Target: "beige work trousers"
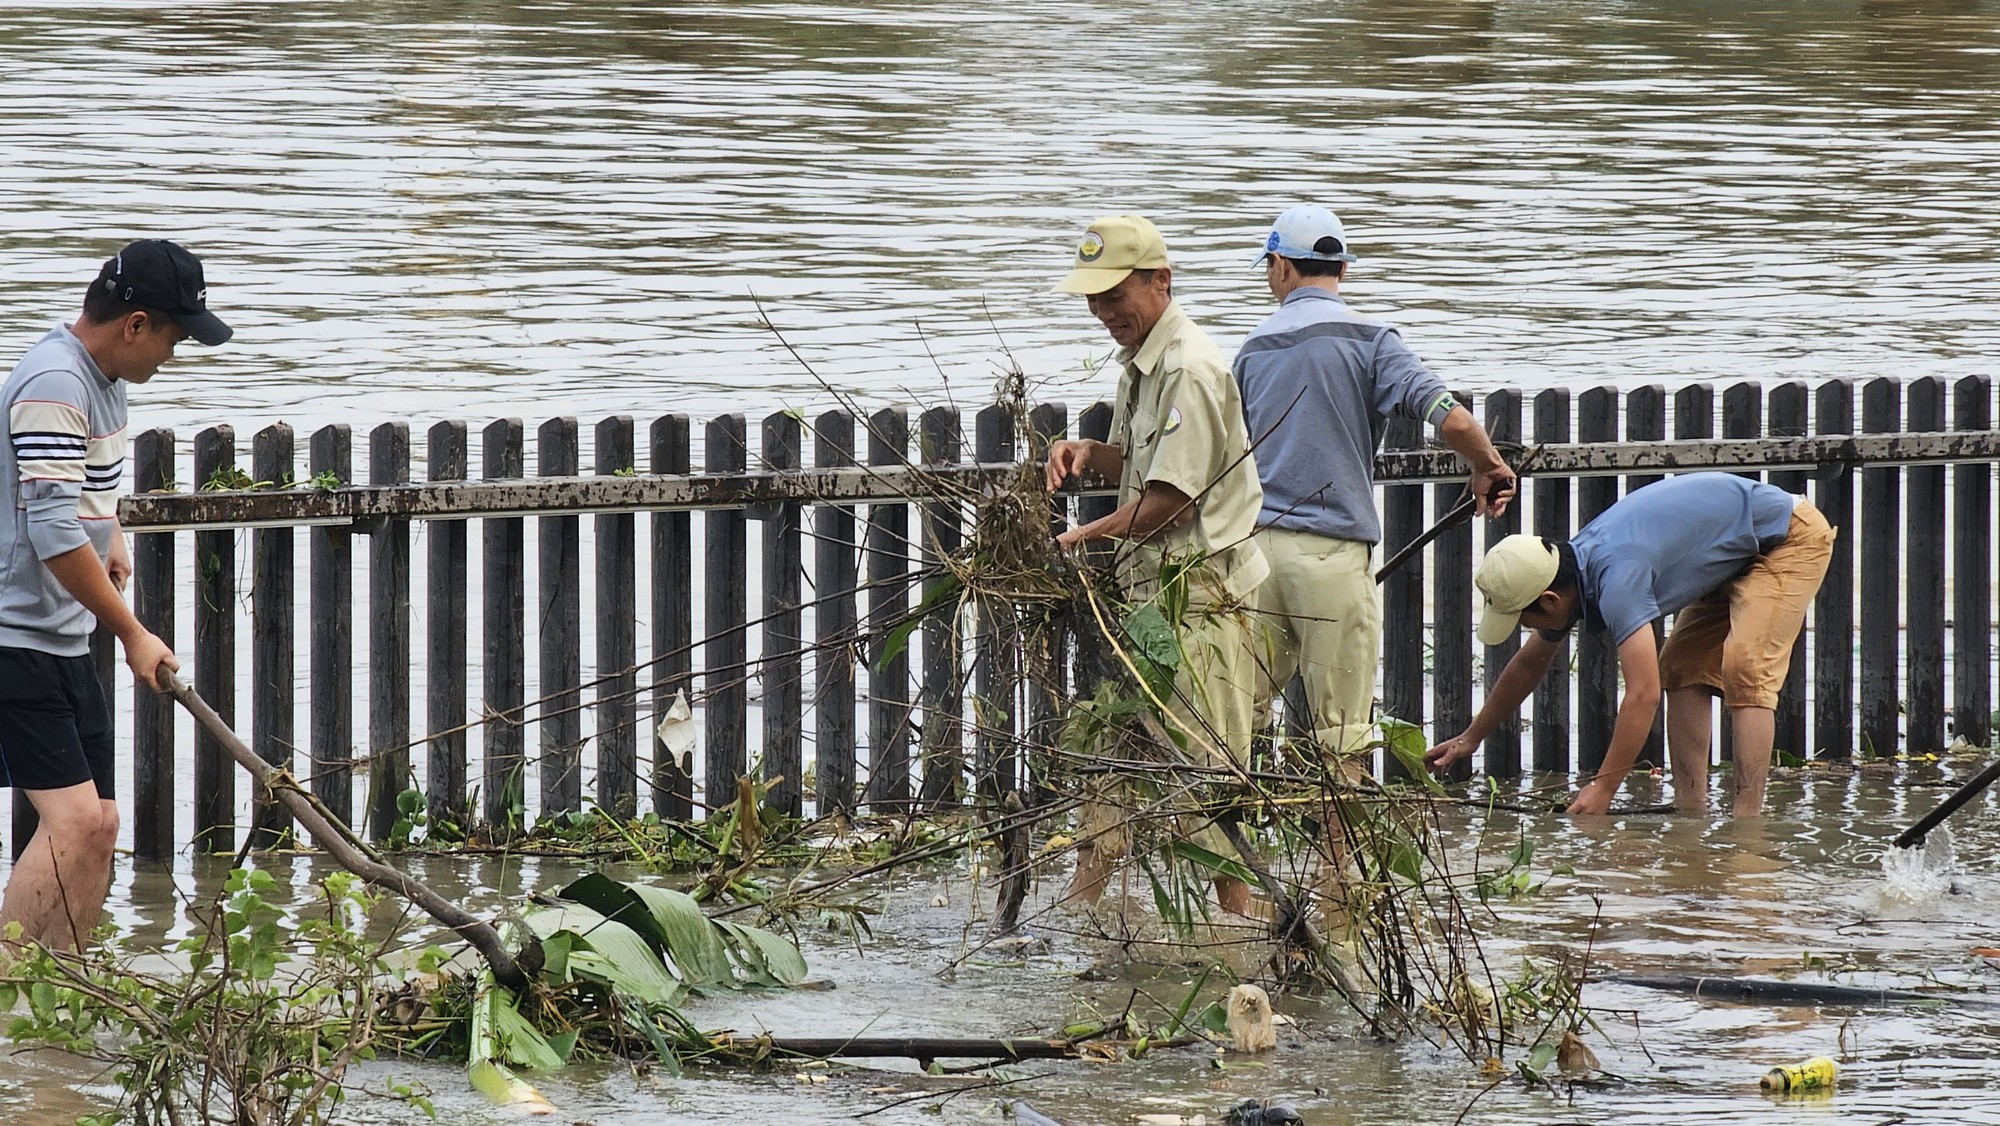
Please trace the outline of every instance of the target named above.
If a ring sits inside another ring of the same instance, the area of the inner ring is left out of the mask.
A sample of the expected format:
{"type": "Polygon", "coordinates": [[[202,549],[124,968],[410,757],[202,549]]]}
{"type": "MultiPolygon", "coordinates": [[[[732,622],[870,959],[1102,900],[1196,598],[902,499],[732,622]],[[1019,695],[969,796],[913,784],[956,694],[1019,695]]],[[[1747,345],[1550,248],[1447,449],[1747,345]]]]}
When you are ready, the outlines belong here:
{"type": "MultiPolygon", "coordinates": [[[[1178,633],[1183,659],[1170,695],[1163,697],[1166,728],[1184,741],[1188,760],[1198,765],[1247,765],[1261,679],[1258,628],[1248,608],[1211,606],[1187,611],[1178,633]]],[[[1088,785],[1082,817],[1085,832],[1100,858],[1129,856],[1132,838],[1129,789],[1113,778],[1088,785]]],[[[1233,788],[1230,778],[1217,776],[1205,784],[1192,786],[1169,804],[1190,810],[1173,818],[1176,834],[1224,857],[1235,856],[1229,844],[1207,815],[1191,811],[1204,797],[1233,788]]]]}
{"type": "Polygon", "coordinates": [[[1268,724],[1270,701],[1281,695],[1295,673],[1303,683],[1314,736],[1325,751],[1351,754],[1370,743],[1376,676],[1381,640],[1380,602],[1371,567],[1372,545],[1275,527],[1264,527],[1255,537],[1271,565],[1271,575],[1254,592],[1265,650],[1262,662],[1265,679],[1259,693],[1258,728],[1268,724]]]}

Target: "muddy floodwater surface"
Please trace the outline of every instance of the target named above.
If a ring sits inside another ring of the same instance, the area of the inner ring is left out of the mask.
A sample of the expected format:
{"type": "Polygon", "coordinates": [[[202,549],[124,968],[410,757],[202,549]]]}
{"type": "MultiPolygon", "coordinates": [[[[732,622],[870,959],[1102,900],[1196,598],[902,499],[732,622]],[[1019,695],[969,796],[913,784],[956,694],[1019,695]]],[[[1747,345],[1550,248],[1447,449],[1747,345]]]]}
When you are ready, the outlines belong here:
{"type": "MultiPolygon", "coordinates": [[[[2000,1122],[2000,1008],[1978,1004],[1777,1006],[1725,1002],[1602,982],[1585,990],[1598,1027],[1585,1036],[1613,1080],[1554,1093],[1510,1075],[1497,1082],[1450,1049],[1418,1038],[1385,1044],[1367,1036],[1351,1013],[1331,997],[1279,995],[1275,1007],[1288,1018],[1275,1051],[1251,1058],[1194,1046],[1118,1062],[1025,1062],[963,1077],[922,1076],[912,1062],[833,1067],[815,1082],[787,1063],[764,1072],[692,1070],[682,1078],[612,1066],[581,1067],[537,1079],[566,1122],[998,1123],[998,1098],[1021,1097],[1065,1123],[1132,1123],[1140,1113],[1220,1116],[1242,1097],[1283,1097],[1317,1126],[1465,1122],[1774,1123],[2000,1122]],[[1831,1097],[1785,1101],[1760,1094],[1756,1081],[1768,1068],[1821,1054],[1844,1061],[1831,1097]]],[[[1886,842],[1943,796],[1953,768],[1882,766],[1853,771],[1779,771],[1769,816],[1749,821],[1642,813],[1597,823],[1456,806],[1445,817],[1453,867],[1500,866],[1523,832],[1536,841],[1531,894],[1492,902],[1481,945],[1496,979],[1516,976],[1522,960],[1590,949],[1593,973],[1743,975],[1909,988],[1987,989],[1969,1000],[2000,1003],[2000,971],[1972,952],[2000,941],[2000,814],[1991,800],[1975,801],[1931,847],[1928,867],[1883,863],[1886,842]]],[[[818,989],[691,1000],[686,1013],[703,1028],[799,1035],[1035,1036],[1136,1003],[1156,1016],[1184,996],[1208,959],[1239,969],[1252,960],[1249,946],[1202,951],[1168,943],[1143,890],[1125,902],[1138,943],[1107,942],[1089,919],[1047,907],[1062,873],[1047,873],[1029,910],[1029,943],[978,948],[994,890],[968,855],[849,889],[879,908],[870,938],[806,931],[800,935],[818,989]]],[[[0,1115],[10,1122],[67,1120],[110,1093],[70,1061],[46,1055],[0,1063],[0,1115]]],[[[214,893],[224,872],[220,862],[121,876],[112,908],[138,944],[186,932],[185,898],[214,893]]],[[[479,910],[504,912],[527,890],[553,888],[577,870],[570,864],[434,858],[412,860],[412,869],[479,910]]],[[[390,1077],[431,1087],[444,1122],[517,1122],[470,1092],[458,1067],[387,1059],[362,1069],[364,1086],[390,1077]]],[[[356,1122],[417,1123],[418,1113],[363,1096],[350,1108],[356,1122]]],[[[303,885],[313,862],[279,861],[303,885]]],[[[1221,996],[1229,980],[1216,974],[1201,1000],[1221,996]]],[[[1659,783],[1639,781],[1633,800],[1652,800],[1659,783]]]]}

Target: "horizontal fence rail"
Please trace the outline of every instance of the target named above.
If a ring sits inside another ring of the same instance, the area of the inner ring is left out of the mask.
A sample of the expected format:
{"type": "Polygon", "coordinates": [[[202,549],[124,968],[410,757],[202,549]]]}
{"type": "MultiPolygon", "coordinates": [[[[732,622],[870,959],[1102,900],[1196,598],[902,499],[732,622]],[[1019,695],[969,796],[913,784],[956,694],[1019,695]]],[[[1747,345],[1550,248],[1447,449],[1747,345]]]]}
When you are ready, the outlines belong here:
{"type": "MultiPolygon", "coordinates": [[[[206,429],[185,449],[164,429],[136,435],[133,494],[120,507],[134,544],[137,613],[196,670],[196,685],[269,761],[286,765],[330,808],[392,842],[414,825],[506,836],[540,817],[589,809],[687,819],[734,801],[739,775],[759,774],[783,813],[922,810],[1045,787],[1069,692],[1089,692],[1091,660],[1076,637],[1027,630],[1025,613],[1003,604],[935,605],[940,563],[969,539],[976,500],[1010,485],[1056,436],[1108,437],[1111,406],[1099,402],[1073,415],[1060,405],[772,415],[542,422],[438,423],[420,437],[393,423],[359,436],[334,425],[299,438],[279,423],[239,448],[232,427],[206,429]]],[[[1448,736],[1464,725],[1515,646],[1474,647],[1472,571],[1482,549],[1514,530],[1565,537],[1621,497],[1671,473],[1727,469],[1808,494],[1840,531],[1830,572],[1797,649],[1778,711],[1779,749],[1805,758],[1942,749],[1952,735],[1983,746],[1993,734],[1994,467],[2000,452],[1989,379],[1848,384],[1514,391],[1463,397],[1510,455],[1541,448],[1509,516],[1448,531],[1383,586],[1382,711],[1448,736]]],[[[144,858],[281,843],[292,827],[261,795],[252,794],[153,696],[130,689],[135,851],[144,858]]],[[[1493,776],[1596,768],[1619,693],[1614,655],[1601,639],[1581,633],[1521,715],[1487,741],[1480,763],[1493,776]]],[[[1378,461],[1384,559],[1457,501],[1465,468],[1409,422],[1395,423],[1378,461]]],[[[1094,520],[1113,504],[1102,487],[1056,497],[1057,518],[1094,520]]],[[[1657,730],[1647,758],[1664,760],[1657,730]]]]}

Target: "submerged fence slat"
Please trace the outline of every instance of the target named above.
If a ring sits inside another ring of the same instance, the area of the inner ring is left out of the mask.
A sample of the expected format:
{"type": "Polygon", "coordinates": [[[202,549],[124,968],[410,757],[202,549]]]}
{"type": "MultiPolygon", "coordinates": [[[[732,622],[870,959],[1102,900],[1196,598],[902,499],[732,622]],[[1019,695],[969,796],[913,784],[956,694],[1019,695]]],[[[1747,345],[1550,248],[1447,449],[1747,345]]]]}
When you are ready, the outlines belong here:
{"type": "MultiPolygon", "coordinates": [[[[1601,765],[1613,732],[1618,699],[1618,670],[1616,649],[1602,630],[1578,630],[1576,636],[1578,692],[1577,741],[1578,769],[1594,773],[1601,765]]],[[[1604,442],[1616,440],[1618,424],[1618,394],[1610,388],[1589,388],[1578,399],[1578,440],[1584,442],[1604,442]]],[[[1579,481],[1577,527],[1585,526],[1617,501],[1618,485],[1616,479],[1598,478],[1579,481]]]]}
{"type": "MultiPolygon", "coordinates": [[[[1763,401],[1761,385],[1753,382],[1738,382],[1724,389],[1722,401],[1722,433],[1725,438],[1756,439],[1763,433],[1763,401]]],[[[1722,762],[1732,761],[1734,756],[1733,722],[1730,711],[1726,708],[1721,711],[1719,729],[1721,734],[1719,756],[1722,762]]],[[[1762,474],[1754,472],[1744,472],[1736,475],[1760,481],[1762,474]]]]}
{"type": "MultiPolygon", "coordinates": [[[[1666,396],[1663,388],[1657,385],[1647,385],[1630,390],[1626,396],[1625,437],[1628,444],[1663,441],[1666,435],[1666,396]]],[[[1664,736],[1665,707],[1655,708],[1652,727],[1635,765],[1665,765],[1664,736]]],[[[1658,474],[1640,474],[1626,478],[1626,495],[1664,479],[1658,474]]],[[[1668,621],[1664,618],[1656,620],[1656,642],[1663,646],[1668,621]]]]}
{"type": "MultiPolygon", "coordinates": [[[[612,817],[629,818],[637,814],[638,761],[637,602],[636,518],[628,513],[594,517],[593,544],[595,566],[596,666],[596,802],[612,817]]],[[[613,415],[599,420],[595,432],[596,473],[601,476],[631,475],[636,472],[635,425],[630,415],[613,415]]]]}
{"type": "MultiPolygon", "coordinates": [[[[369,533],[370,628],[369,643],[369,827],[372,840],[391,840],[400,817],[399,796],[410,784],[411,637],[410,528],[408,520],[384,520],[369,533]]],[[[401,484],[410,480],[411,450],[407,423],[396,422],[379,425],[370,434],[370,480],[375,485],[401,484]]]]}
{"type": "MultiPolygon", "coordinates": [[[[652,636],[652,701],[655,720],[649,740],[654,756],[650,782],[654,810],[662,819],[692,819],[693,763],[691,750],[677,753],[658,735],[658,724],[668,717],[678,699],[693,696],[693,516],[686,512],[659,512],[650,517],[652,636]]],[[[687,475],[691,470],[691,424],[684,414],[666,414],[655,419],[649,429],[649,468],[654,475],[687,475]]]]}
{"type": "MultiPolygon", "coordinates": [[[[321,526],[310,531],[310,613],[315,626],[311,642],[310,737],[313,795],[341,820],[352,823],[351,761],[353,756],[352,535],[347,527],[321,526]]],[[[320,427],[309,440],[309,470],[316,482],[345,483],[352,479],[350,430],[344,423],[320,427]]]]}
{"type": "MultiPolygon", "coordinates": [[[[1976,746],[1987,746],[1992,734],[1991,718],[1993,537],[1992,532],[1992,465],[1961,465],[1952,471],[1952,568],[1953,726],[1955,735],[1976,746]]],[[[1954,384],[1953,428],[1960,431],[1980,431],[1992,429],[1992,381],[1986,376],[1967,376],[1954,384]]]]}
{"type": "MultiPolygon", "coordinates": [[[[907,502],[871,502],[867,519],[870,644],[866,648],[870,665],[869,747],[870,770],[867,802],[874,813],[906,812],[910,802],[910,679],[907,647],[891,653],[887,648],[891,632],[909,616],[909,574],[910,516],[907,502]]],[[[907,414],[900,408],[886,408],[869,417],[869,465],[894,468],[908,463],[909,433],[907,414]]]]}
{"type": "MultiPolygon", "coordinates": [[[[235,533],[228,531],[203,531],[194,535],[197,571],[195,607],[195,683],[225,723],[234,723],[236,687],[235,533]]],[[[235,766],[214,736],[198,729],[194,754],[195,788],[194,846],[197,852],[228,852],[234,849],[235,766]]],[[[194,443],[194,475],[197,489],[212,483],[230,487],[237,472],[233,428],[223,424],[199,432],[194,443]]]]}
{"type": "MultiPolygon", "coordinates": [[[[710,511],[704,514],[704,634],[702,649],[705,770],[703,801],[712,813],[735,799],[737,779],[747,773],[747,702],[748,698],[747,611],[747,517],[742,509],[710,511]]],[[[747,465],[747,426],[743,414],[729,414],[710,420],[705,429],[704,468],[709,473],[741,472],[747,465]]]]}
{"type": "MultiPolygon", "coordinates": [[[[1024,783],[1031,789],[1033,806],[1042,804],[1050,794],[1048,773],[1061,726],[1070,683],[1067,670],[1068,632],[1060,623],[1053,627],[1023,634],[1028,650],[1022,657],[1027,686],[1027,762],[1023,764],[1024,783]]],[[[1045,465],[1051,442],[1067,437],[1068,411],[1061,403],[1038,404],[1030,411],[1027,459],[1030,465],[1045,465]]],[[[1058,535],[1067,521],[1053,512],[1049,536],[1058,535]]]]}
{"type": "MultiPolygon", "coordinates": [[[[1939,753],[1945,746],[1944,649],[1945,601],[1945,468],[1932,465],[1906,469],[1906,523],[1903,544],[1906,637],[1904,668],[1906,712],[1905,754],[1939,753]]],[[[1915,431],[1945,430],[1947,406],[1943,381],[1926,376],[1908,383],[1905,429],[1915,431]]]]}
{"type": "MultiPolygon", "coordinates": [[[[580,540],[580,519],[572,515],[539,517],[536,523],[538,566],[536,578],[539,657],[537,755],[542,815],[582,809],[581,760],[582,748],[580,540]]],[[[537,475],[548,477],[575,476],[580,464],[578,423],[574,417],[563,416],[545,420],[537,430],[537,475]]]]}
{"type": "MultiPolygon", "coordinates": [[[[1504,720],[1488,737],[1483,748],[1483,768],[1489,776],[1512,779],[1521,775],[1523,766],[1520,717],[1518,713],[1504,720]]],[[[1488,393],[1485,399],[1485,429],[1496,444],[1520,443],[1523,436],[1523,405],[1520,393],[1510,388],[1488,393]]],[[[1504,516],[1486,521],[1485,542],[1489,548],[1508,535],[1518,533],[1522,527],[1522,509],[1527,488],[1525,480],[1517,477],[1516,497],[1504,516]]],[[[1519,639],[1517,634],[1497,645],[1484,647],[1484,690],[1490,695],[1502,671],[1518,650],[1519,639]]],[[[1439,725],[1438,738],[1446,738],[1455,733],[1439,725]]]]}
{"type": "MultiPolygon", "coordinates": [[[[923,639],[921,756],[922,760],[920,800],[923,809],[941,809],[959,800],[964,769],[963,676],[961,650],[956,628],[958,604],[956,599],[932,606],[922,627],[923,639]]],[[[932,573],[925,581],[922,594],[926,604],[936,603],[951,579],[940,567],[941,560],[956,553],[963,545],[962,506],[951,500],[934,500],[922,506],[923,560],[932,573]]],[[[964,457],[959,412],[953,407],[926,409],[919,421],[919,453],[923,464],[933,466],[957,465],[964,457]]]]}
{"type": "MultiPolygon", "coordinates": [[[[253,531],[251,712],[251,748],[263,760],[287,772],[293,771],[296,730],[295,687],[295,531],[290,528],[269,528],[253,531]]],[[[289,484],[296,472],[294,431],[288,424],[276,423],[258,432],[253,439],[252,475],[259,483],[289,484]]],[[[269,849],[285,843],[292,832],[292,820],[281,803],[259,787],[255,793],[250,844],[254,849],[269,849]]]]}
{"type": "MultiPolygon", "coordinates": [[[[1853,520],[1854,475],[1846,465],[1824,465],[1814,477],[1813,502],[1837,532],[1829,566],[1813,609],[1813,694],[1815,698],[1813,744],[1816,758],[1847,759],[1853,755],[1856,744],[1854,710],[1854,546],[1858,535],[1853,520]]],[[[1815,432],[1821,435],[1843,435],[1853,432],[1853,387],[1845,381],[1828,381],[1815,390],[1815,432]]]]}
{"type": "MultiPolygon", "coordinates": [[[[468,523],[463,520],[427,522],[423,533],[427,536],[426,715],[429,732],[426,780],[428,817],[432,827],[449,826],[461,832],[470,825],[467,721],[468,631],[468,523]]],[[[469,467],[468,428],[463,422],[442,421],[429,428],[426,455],[428,476],[431,481],[465,480],[469,467]]]]}
{"type": "MultiPolygon", "coordinates": [[[[1434,628],[1432,638],[1433,649],[1432,722],[1437,731],[1454,733],[1464,730],[1471,722],[1473,633],[1472,614],[1473,521],[1465,521],[1441,535],[1432,546],[1435,567],[1433,583],[1434,628]]],[[[1466,494],[1464,483],[1442,483],[1433,487],[1433,520],[1440,519],[1466,494]]],[[[1449,777],[1455,780],[1470,779],[1473,765],[1469,757],[1452,765],[1449,777]]],[[[1458,399],[1470,411],[1475,406],[1473,397],[1459,392],[1458,399]]]]}
{"type": "MultiPolygon", "coordinates": [[[[1571,680],[1569,664],[1574,642],[1568,632],[1554,657],[1550,670],[1534,694],[1532,730],[1533,764],[1535,771],[1568,771],[1571,766],[1571,680]]],[[[1572,481],[1562,477],[1537,476],[1533,481],[1535,533],[1549,540],[1567,540],[1572,533],[1571,518],[1572,481]]],[[[1569,442],[1571,434],[1571,401],[1569,391],[1559,388],[1540,391],[1534,399],[1534,438],[1538,445],[1569,442]]]]}
{"type": "MultiPolygon", "coordinates": [[[[175,759],[175,705],[169,697],[139,688],[134,691],[133,836],[135,857],[148,861],[165,860],[174,853],[175,814],[177,797],[175,759]]],[[[143,625],[172,648],[175,644],[175,551],[177,535],[141,536],[134,546],[135,613],[143,625]]],[[[140,433],[133,446],[134,488],[142,493],[167,488],[174,482],[175,438],[170,429],[156,429],[140,433]]]]}
{"type": "MultiPolygon", "coordinates": [[[[1791,661],[1781,688],[1775,716],[1775,747],[1803,758],[1809,750],[1806,687],[1808,663],[1806,630],[1801,629],[1794,643],[1791,661]]],[[[1786,382],[1770,391],[1767,433],[1774,436],[1799,437],[1808,432],[1808,390],[1802,382],[1786,382]]],[[[1769,473],[1769,483],[1790,493],[1805,493],[1808,475],[1801,470],[1769,473]]]]}
{"type": "MultiPolygon", "coordinates": [[[[1894,755],[1898,741],[1898,708],[1897,663],[1900,635],[1900,562],[1897,541],[1901,528],[1901,469],[1877,466],[1863,470],[1861,506],[1863,521],[1860,560],[1860,734],[1864,753],[1883,756],[1894,755]]],[[[1865,432],[1886,432],[1898,428],[1901,419],[1900,384],[1891,378],[1872,380],[1863,387],[1862,428],[1865,432]]]]}
{"type": "MultiPolygon", "coordinates": [[[[851,814],[856,808],[856,665],[858,649],[856,518],[852,506],[823,503],[814,506],[813,525],[815,544],[815,763],[817,810],[823,815],[837,810],[851,814]]],[[[814,423],[815,467],[835,468],[853,465],[856,459],[855,418],[849,411],[837,410],[822,413],[814,423]]]]}
{"type": "MultiPolygon", "coordinates": [[[[802,654],[803,612],[802,507],[794,502],[771,506],[763,515],[761,538],[763,554],[763,616],[761,656],[763,691],[763,773],[770,786],[766,799],[768,806],[791,817],[802,811],[803,736],[802,654]]],[[[768,468],[794,471],[802,466],[802,428],[797,417],[787,411],[768,415],[762,424],[762,459],[768,468]]]]}
{"type": "MultiPolygon", "coordinates": [[[[483,818],[489,830],[505,838],[520,829],[525,804],[525,617],[525,525],[519,517],[501,517],[482,520],[483,626],[484,679],[483,722],[483,818]]],[[[525,474],[524,428],[520,418],[490,422],[482,434],[482,476],[488,480],[517,479],[525,474]]]]}
{"type": "MultiPolygon", "coordinates": [[[[984,802],[996,807],[1004,795],[1018,787],[1014,750],[1018,719],[1014,672],[1019,640],[1013,628],[1012,607],[983,597],[976,606],[978,632],[975,649],[974,712],[976,731],[975,776],[977,793],[984,802]]],[[[981,409],[975,417],[975,460],[991,465],[1013,459],[1016,438],[1013,413],[997,403],[981,409]]]]}
{"type": "MultiPolygon", "coordinates": [[[[1420,551],[1382,582],[1383,660],[1382,706],[1387,715],[1421,727],[1425,726],[1424,577],[1428,560],[1420,551]]],[[[1384,488],[1381,558],[1387,560],[1425,530],[1424,488],[1419,485],[1394,485],[1384,488]]],[[[1384,431],[1383,448],[1391,450],[1415,449],[1423,444],[1420,424],[1411,419],[1390,419],[1384,431]]],[[[1393,755],[1382,755],[1382,777],[1393,780],[1408,778],[1407,768],[1393,755]]],[[[1314,717],[1315,724],[1326,724],[1326,717],[1314,717]]]]}

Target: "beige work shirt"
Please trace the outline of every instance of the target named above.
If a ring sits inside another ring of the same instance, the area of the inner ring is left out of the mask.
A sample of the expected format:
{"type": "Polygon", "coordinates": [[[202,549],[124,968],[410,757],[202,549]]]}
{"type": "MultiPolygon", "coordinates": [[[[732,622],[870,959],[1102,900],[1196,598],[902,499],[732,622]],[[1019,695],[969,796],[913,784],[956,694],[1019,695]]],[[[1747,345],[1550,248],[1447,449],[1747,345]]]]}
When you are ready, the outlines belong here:
{"type": "Polygon", "coordinates": [[[1158,592],[1162,564],[1203,557],[1189,588],[1191,605],[1242,600],[1268,576],[1269,565],[1252,538],[1263,492],[1253,460],[1239,392],[1228,363],[1207,335],[1172,302],[1138,349],[1121,349],[1114,358],[1122,366],[1110,436],[1124,456],[1117,501],[1122,505],[1137,499],[1148,481],[1168,484],[1195,500],[1196,517],[1181,528],[1120,548],[1125,580],[1132,598],[1149,598],[1158,592]]]}

